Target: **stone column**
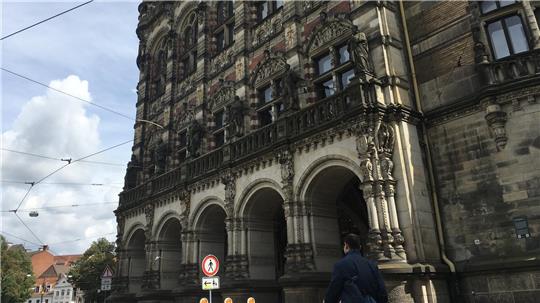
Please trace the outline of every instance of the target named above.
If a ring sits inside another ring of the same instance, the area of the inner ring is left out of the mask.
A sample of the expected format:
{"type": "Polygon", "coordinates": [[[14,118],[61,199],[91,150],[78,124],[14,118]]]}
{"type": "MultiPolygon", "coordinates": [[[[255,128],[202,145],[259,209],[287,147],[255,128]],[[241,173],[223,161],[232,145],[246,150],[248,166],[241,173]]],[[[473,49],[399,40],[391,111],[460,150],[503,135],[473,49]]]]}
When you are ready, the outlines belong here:
{"type": "Polygon", "coordinates": [[[384,256],[383,252],[381,248],[382,242],[379,225],[379,221],[372,181],[363,182],[360,187],[363,193],[364,199],[366,203],[368,212],[369,227],[368,240],[368,255],[378,260],[383,258],[384,256]]]}
{"type": "Polygon", "coordinates": [[[524,11],[526,18],[527,23],[529,26],[530,31],[532,38],[532,43],[533,49],[540,49],[540,31],[538,23],[533,9],[529,1],[525,0],[527,1],[521,1],[522,5],[523,5],[524,11]]]}

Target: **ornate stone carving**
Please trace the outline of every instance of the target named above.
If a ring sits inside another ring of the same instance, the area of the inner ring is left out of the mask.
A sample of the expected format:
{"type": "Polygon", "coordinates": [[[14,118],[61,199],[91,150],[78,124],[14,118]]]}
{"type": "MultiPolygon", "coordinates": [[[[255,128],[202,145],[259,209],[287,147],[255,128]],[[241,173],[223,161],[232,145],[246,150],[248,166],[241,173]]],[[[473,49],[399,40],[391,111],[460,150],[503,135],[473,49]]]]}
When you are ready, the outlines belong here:
{"type": "Polygon", "coordinates": [[[337,38],[347,35],[349,35],[355,31],[355,27],[349,20],[334,18],[327,18],[326,13],[321,14],[322,23],[317,27],[312,35],[312,37],[307,45],[306,52],[309,54],[316,52],[322,48],[326,48],[330,44],[337,38]]]}
{"type": "Polygon", "coordinates": [[[167,156],[169,152],[169,149],[167,144],[160,138],[154,151],[154,157],[155,173],[162,173],[165,171],[167,160],[167,156]]]}
{"type": "Polygon", "coordinates": [[[367,39],[365,33],[359,32],[353,35],[350,39],[348,45],[348,50],[351,56],[351,59],[354,65],[355,74],[365,80],[367,80],[366,77],[367,74],[372,74],[374,69],[371,61],[367,39]]]}
{"type": "Polygon", "coordinates": [[[230,81],[225,81],[222,79],[220,79],[220,87],[213,95],[211,100],[210,101],[210,107],[211,109],[217,107],[219,107],[227,103],[229,103],[235,99],[235,93],[234,82],[230,81]]]}
{"type": "Polygon", "coordinates": [[[284,184],[288,184],[293,181],[294,175],[294,157],[291,151],[287,149],[281,150],[278,155],[279,161],[281,165],[281,171],[282,183],[284,184]]]}
{"type": "Polygon", "coordinates": [[[189,191],[185,190],[180,191],[179,196],[178,195],[180,202],[180,222],[183,230],[188,229],[188,224],[190,209],[190,195],[189,191]]]}
{"type": "Polygon", "coordinates": [[[196,119],[193,119],[189,127],[188,134],[187,150],[190,156],[193,157],[197,157],[199,154],[199,152],[201,145],[204,133],[204,129],[196,119]]]}
{"type": "Polygon", "coordinates": [[[506,145],[508,139],[506,133],[505,125],[507,120],[507,114],[502,110],[500,105],[492,103],[486,106],[486,113],[485,117],[486,121],[492,132],[496,145],[499,150],[503,149],[506,145]]]}
{"type": "Polygon", "coordinates": [[[197,73],[194,73],[181,81],[178,85],[177,88],[177,94],[181,96],[185,96],[191,92],[195,90],[196,90],[195,79],[197,73]]]}
{"type": "Polygon", "coordinates": [[[274,36],[283,30],[283,9],[279,13],[272,17],[267,19],[260,24],[256,26],[253,32],[253,36],[252,46],[256,47],[262,44],[272,37],[274,36]]]}
{"type": "Polygon", "coordinates": [[[363,159],[360,164],[360,168],[362,173],[363,178],[362,182],[372,181],[374,180],[373,173],[373,165],[371,160],[367,158],[365,159],[363,159]]]}
{"type": "Polygon", "coordinates": [[[124,179],[124,190],[128,190],[137,186],[137,173],[141,170],[141,166],[136,155],[132,153],[131,159],[128,164],[127,167],[126,171],[126,175],[124,179]]]}
{"type": "Polygon", "coordinates": [[[285,64],[285,71],[281,83],[281,90],[280,94],[283,98],[284,103],[285,107],[285,110],[295,110],[299,108],[299,103],[297,91],[298,87],[297,85],[300,79],[291,69],[289,64],[285,64]]]}
{"type": "Polygon", "coordinates": [[[154,224],[154,205],[152,204],[147,204],[144,209],[144,210],[146,221],[145,233],[146,241],[151,241],[153,222],[154,224]]]}
{"type": "Polygon", "coordinates": [[[377,135],[378,142],[378,149],[379,153],[381,153],[392,154],[394,147],[395,139],[394,130],[391,125],[384,123],[382,123],[379,128],[377,135]]]}
{"type": "Polygon", "coordinates": [[[262,81],[274,78],[276,75],[281,74],[286,70],[287,64],[286,59],[281,55],[271,54],[269,50],[266,50],[264,54],[264,59],[258,63],[252,75],[252,84],[256,86],[262,81]]]}
{"type": "Polygon", "coordinates": [[[222,183],[225,187],[225,198],[224,200],[226,212],[228,217],[233,217],[234,207],[234,201],[236,193],[236,177],[232,171],[229,170],[222,174],[220,178],[222,183]]]}
{"type": "Polygon", "coordinates": [[[244,133],[244,106],[242,102],[239,97],[235,96],[235,100],[232,104],[227,107],[227,113],[228,111],[226,123],[228,124],[228,134],[229,138],[236,137],[241,137],[244,133]]]}
{"type": "Polygon", "coordinates": [[[209,67],[209,73],[210,75],[214,75],[220,72],[225,68],[229,66],[234,63],[234,47],[229,47],[224,51],[219,54],[210,60],[209,67]]]}

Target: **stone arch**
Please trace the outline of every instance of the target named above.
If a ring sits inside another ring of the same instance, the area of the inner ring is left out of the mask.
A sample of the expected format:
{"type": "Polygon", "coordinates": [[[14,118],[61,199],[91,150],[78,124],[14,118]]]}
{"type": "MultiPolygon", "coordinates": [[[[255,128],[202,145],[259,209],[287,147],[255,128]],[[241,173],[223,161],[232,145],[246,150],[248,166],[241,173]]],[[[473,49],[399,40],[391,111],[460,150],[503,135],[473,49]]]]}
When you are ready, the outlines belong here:
{"type": "Polygon", "coordinates": [[[160,285],[162,289],[173,289],[176,285],[178,277],[180,273],[180,265],[182,261],[182,248],[181,233],[182,229],[180,217],[175,211],[170,211],[161,217],[158,225],[155,229],[154,241],[156,245],[156,259],[152,260],[152,269],[158,271],[160,278],[160,285]]]}
{"type": "Polygon", "coordinates": [[[183,32],[180,30],[183,29],[186,24],[190,21],[189,18],[191,18],[192,14],[196,14],[197,2],[198,1],[182,1],[184,2],[179,2],[179,4],[175,11],[175,18],[173,26],[173,28],[179,33],[183,32]]]}
{"type": "Polygon", "coordinates": [[[125,257],[121,266],[124,273],[128,280],[128,286],[129,292],[134,293],[139,291],[141,287],[142,278],[146,269],[146,243],[147,241],[143,224],[136,224],[132,226],[127,234],[125,243],[124,252],[125,257]]]}
{"type": "Polygon", "coordinates": [[[223,200],[222,200],[216,196],[208,196],[203,199],[191,213],[190,216],[189,221],[189,225],[192,229],[196,228],[199,223],[201,215],[207,207],[208,207],[212,205],[217,205],[223,209],[226,213],[226,208],[225,208],[223,200]]]}
{"type": "Polygon", "coordinates": [[[282,191],[281,185],[276,181],[272,179],[266,178],[261,178],[263,179],[258,179],[254,181],[247,185],[240,195],[237,204],[236,202],[235,213],[237,217],[243,217],[246,211],[245,209],[247,204],[250,199],[255,193],[261,189],[266,188],[270,188],[276,191],[284,201],[285,197],[282,191]]]}
{"type": "Polygon", "coordinates": [[[319,159],[307,168],[299,181],[299,199],[305,203],[310,213],[310,230],[315,253],[314,260],[316,268],[320,271],[330,271],[335,260],[341,258],[341,240],[344,235],[352,232],[360,235],[364,249],[368,242],[369,229],[369,215],[360,185],[362,183],[360,169],[354,161],[345,157],[336,155],[330,155],[319,159]]]}
{"type": "Polygon", "coordinates": [[[181,216],[177,212],[173,210],[170,210],[161,215],[161,217],[157,220],[158,224],[155,224],[153,229],[152,234],[153,239],[157,239],[165,224],[168,220],[172,218],[176,218],[180,223],[181,219],[181,216]]]}
{"type": "Polygon", "coordinates": [[[144,232],[145,228],[145,224],[142,222],[138,221],[134,223],[130,226],[131,227],[126,228],[124,234],[123,232],[123,236],[122,243],[126,243],[127,244],[137,229],[142,229],[144,232]]]}
{"type": "Polygon", "coordinates": [[[335,155],[328,155],[320,158],[313,162],[307,167],[298,180],[296,188],[300,189],[296,193],[296,199],[301,201],[305,201],[307,188],[311,181],[318,173],[326,168],[333,166],[340,166],[351,170],[360,180],[362,183],[363,179],[360,167],[355,161],[347,157],[340,155],[333,154],[335,155]]]}

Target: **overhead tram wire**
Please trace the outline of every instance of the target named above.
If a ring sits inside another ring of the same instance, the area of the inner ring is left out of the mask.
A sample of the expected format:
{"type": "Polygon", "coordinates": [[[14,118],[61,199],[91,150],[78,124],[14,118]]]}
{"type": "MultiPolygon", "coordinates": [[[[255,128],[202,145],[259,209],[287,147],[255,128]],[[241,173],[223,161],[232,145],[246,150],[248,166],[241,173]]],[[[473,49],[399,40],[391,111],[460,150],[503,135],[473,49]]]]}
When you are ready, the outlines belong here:
{"type": "MultiPolygon", "coordinates": [[[[87,183],[67,182],[43,182],[40,184],[57,185],[65,185],[86,186],[93,186],[112,187],[121,187],[122,183],[87,183]]],[[[5,180],[0,180],[1,183],[22,184],[31,184],[32,182],[25,181],[5,180]]]]}
{"type": "Polygon", "coordinates": [[[38,25],[43,23],[60,16],[64,14],[74,10],[90,3],[94,1],[95,0],[91,0],[86,2],[59,13],[55,15],[38,22],[26,27],[16,31],[8,35],[2,37],[0,40],[3,40],[22,32],[34,27],[38,25]]]}
{"type": "Polygon", "coordinates": [[[50,173],[44,177],[35,182],[30,182],[30,187],[18,205],[16,209],[10,211],[16,214],[22,204],[30,192],[32,188],[33,188],[37,185],[42,182],[46,179],[58,172],[67,166],[77,162],[79,162],[86,159],[96,155],[102,153],[120,146],[124,145],[133,141],[133,139],[129,140],[121,143],[107,148],[91,154],[78,159],[68,161],[68,162],[50,173]]]}
{"type": "Polygon", "coordinates": [[[10,233],[5,231],[1,231],[0,233],[17,239],[33,245],[40,246],[40,247],[43,245],[32,241],[22,238],[10,233]]]}
{"type": "Polygon", "coordinates": [[[36,239],[43,245],[45,244],[30,228],[15,211],[14,213],[17,218],[27,229],[34,237],[36,239]]]}
{"type": "MultiPolygon", "coordinates": [[[[58,205],[43,207],[19,209],[18,212],[30,212],[40,210],[47,210],[60,208],[79,207],[84,207],[100,205],[114,204],[118,204],[118,202],[101,202],[99,203],[92,203],[78,204],[74,203],[72,204],[58,205]]],[[[0,212],[6,213],[4,212],[13,212],[9,210],[6,211],[4,210],[0,212]]]]}
{"type": "MultiPolygon", "coordinates": [[[[21,151],[10,149],[4,148],[0,148],[0,150],[29,156],[42,158],[51,160],[60,161],[66,161],[66,159],[58,158],[37,154],[21,151]]],[[[98,161],[80,160],[82,161],[77,161],[83,163],[97,164],[115,166],[119,166],[124,167],[125,165],[124,164],[107,162],[98,161]]]]}
{"type": "Polygon", "coordinates": [[[55,245],[68,243],[81,241],[84,240],[96,238],[100,238],[105,236],[110,235],[116,234],[116,232],[111,232],[109,233],[103,234],[90,237],[80,238],[59,242],[49,244],[51,245],[55,245]]]}
{"type": "Polygon", "coordinates": [[[101,109],[112,113],[132,121],[138,121],[135,119],[127,115],[99,104],[93,102],[79,97],[61,90],[52,87],[46,84],[28,77],[10,70],[2,67],[0,69],[6,72],[26,80],[60,93],[76,99],[101,109]]]}

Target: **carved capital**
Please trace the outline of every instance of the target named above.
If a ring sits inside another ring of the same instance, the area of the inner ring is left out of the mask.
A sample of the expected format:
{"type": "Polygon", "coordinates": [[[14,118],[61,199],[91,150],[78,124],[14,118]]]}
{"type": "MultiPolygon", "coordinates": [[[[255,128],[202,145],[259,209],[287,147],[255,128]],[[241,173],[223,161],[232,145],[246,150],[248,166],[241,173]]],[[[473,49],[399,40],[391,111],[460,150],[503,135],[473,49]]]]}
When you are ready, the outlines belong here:
{"type": "Polygon", "coordinates": [[[499,150],[504,149],[508,140],[506,132],[505,126],[507,119],[507,114],[502,110],[501,106],[497,104],[491,103],[486,106],[486,113],[485,117],[486,121],[492,132],[496,145],[499,150]]]}

